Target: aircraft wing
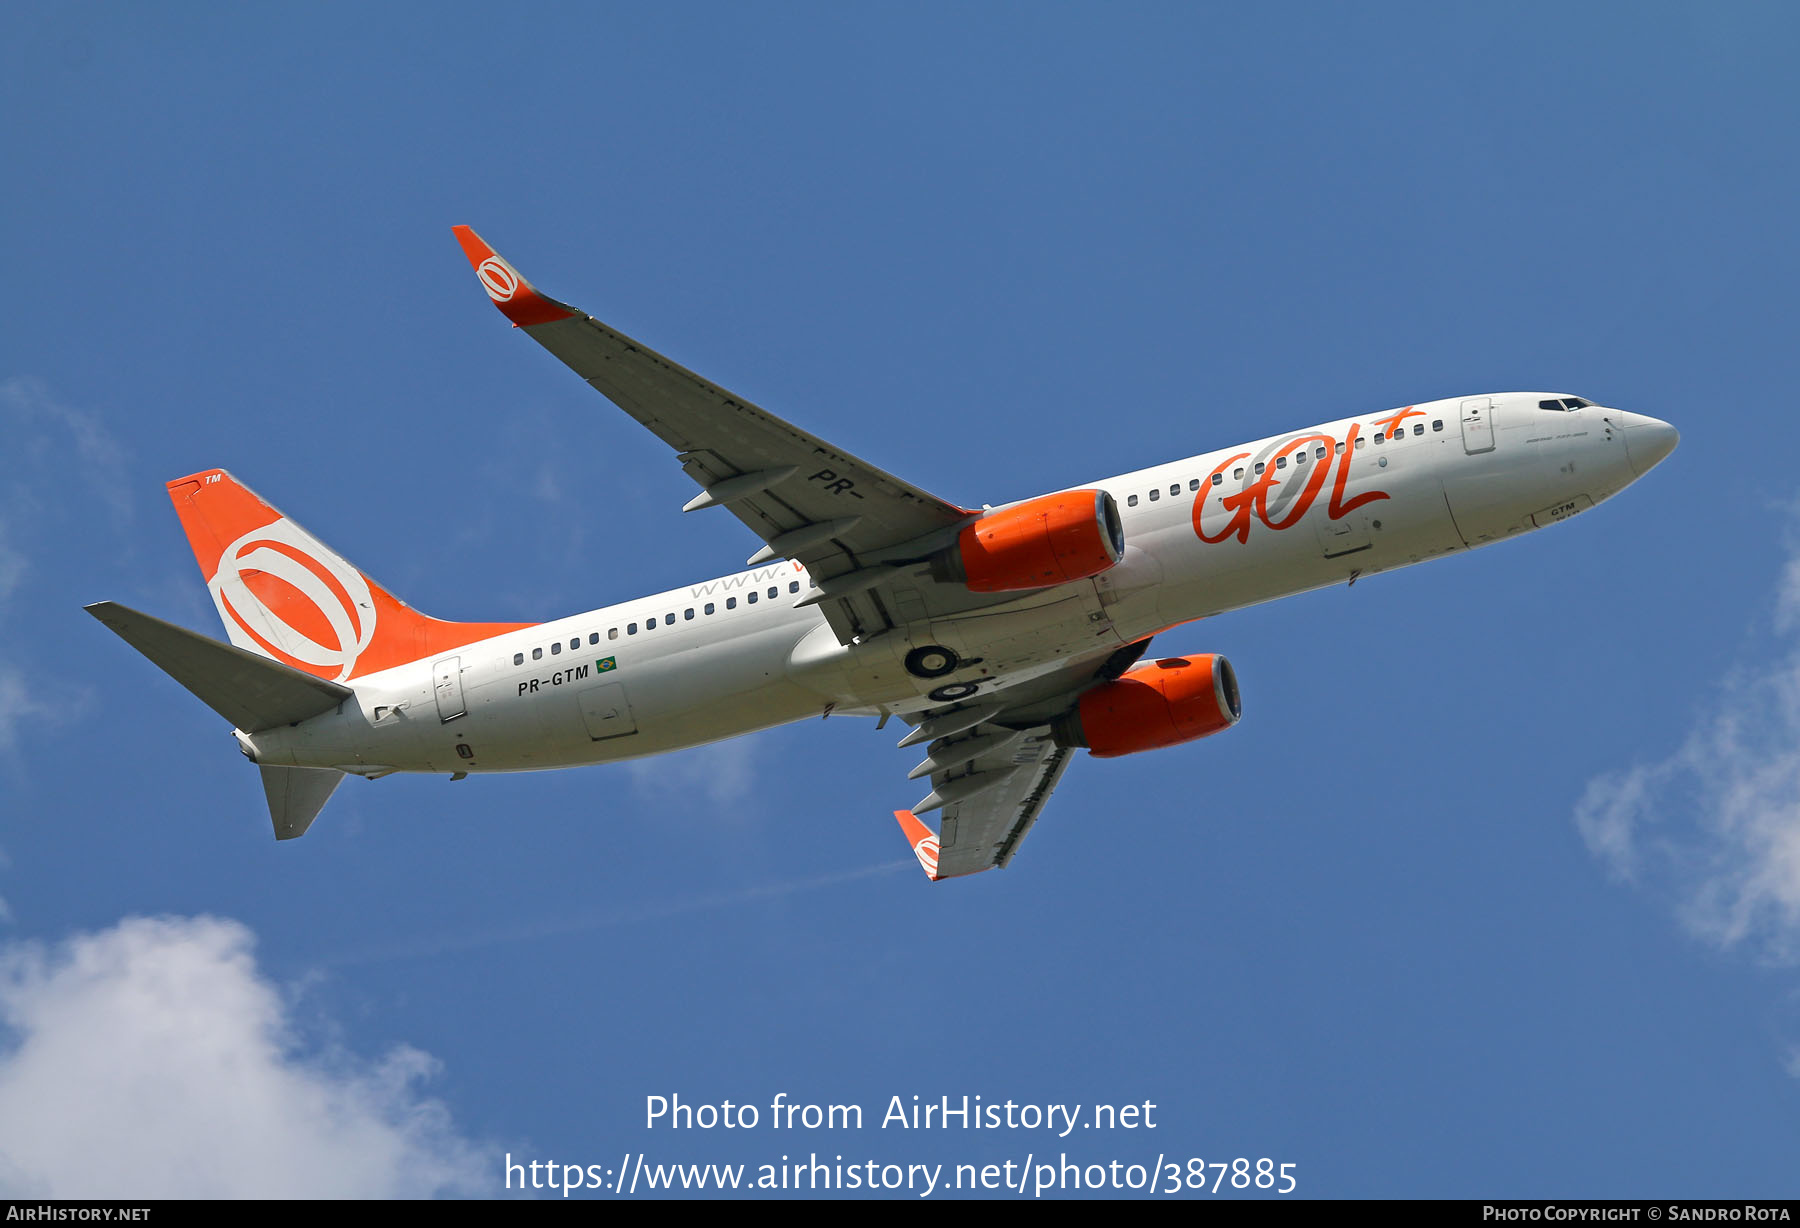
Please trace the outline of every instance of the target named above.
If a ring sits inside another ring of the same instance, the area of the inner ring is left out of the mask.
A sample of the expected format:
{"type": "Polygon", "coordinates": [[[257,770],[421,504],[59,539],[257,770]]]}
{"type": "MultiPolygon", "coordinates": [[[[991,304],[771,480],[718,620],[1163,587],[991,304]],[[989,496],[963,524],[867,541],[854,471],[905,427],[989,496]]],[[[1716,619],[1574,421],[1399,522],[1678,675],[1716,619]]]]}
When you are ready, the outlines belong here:
{"type": "Polygon", "coordinates": [[[488,294],[509,319],[671,447],[703,492],[683,510],[724,505],[766,543],[746,564],[790,557],[804,564],[821,591],[817,600],[841,640],[874,634],[895,623],[872,590],[901,576],[897,562],[916,562],[947,543],[975,514],[938,498],[756,406],[582,312],[540,294],[466,225],[452,229],[488,294]]]}
{"type": "Polygon", "coordinates": [[[1085,689],[1119,677],[1143,656],[1150,642],[1147,638],[1103,657],[1075,660],[1054,673],[988,699],[930,710],[900,743],[902,747],[927,743],[927,757],[910,773],[912,778],[929,775],[933,791],[911,809],[894,814],[927,875],[934,880],[967,875],[1007,865],[1039,816],[1075,752],[1054,742],[1051,723],[1075,704],[1085,689]],[[917,815],[940,810],[939,830],[935,834],[917,815]]]}
{"type": "Polygon", "coordinates": [[[961,790],[978,787],[981,791],[960,800],[944,800],[936,835],[911,811],[894,812],[927,874],[934,880],[973,874],[1008,864],[1067,767],[1072,750],[1054,745],[1047,725],[1022,732],[992,752],[952,770],[932,775],[933,792],[921,806],[940,798],[961,799],[961,790]]]}

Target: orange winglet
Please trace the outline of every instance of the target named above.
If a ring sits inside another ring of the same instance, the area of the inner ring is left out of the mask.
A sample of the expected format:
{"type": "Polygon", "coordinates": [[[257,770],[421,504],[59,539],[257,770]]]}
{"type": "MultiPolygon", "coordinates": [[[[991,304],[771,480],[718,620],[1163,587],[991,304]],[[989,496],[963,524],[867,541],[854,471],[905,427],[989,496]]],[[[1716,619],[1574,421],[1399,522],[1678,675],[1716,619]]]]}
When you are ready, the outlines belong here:
{"type": "Polygon", "coordinates": [[[541,294],[467,225],[456,225],[452,230],[482,285],[499,310],[517,327],[550,323],[569,318],[576,314],[571,309],[541,294]]]}
{"type": "Polygon", "coordinates": [[[903,832],[926,874],[933,881],[940,881],[942,876],[938,872],[940,844],[938,836],[932,833],[929,828],[909,810],[899,810],[894,812],[903,832]]]}

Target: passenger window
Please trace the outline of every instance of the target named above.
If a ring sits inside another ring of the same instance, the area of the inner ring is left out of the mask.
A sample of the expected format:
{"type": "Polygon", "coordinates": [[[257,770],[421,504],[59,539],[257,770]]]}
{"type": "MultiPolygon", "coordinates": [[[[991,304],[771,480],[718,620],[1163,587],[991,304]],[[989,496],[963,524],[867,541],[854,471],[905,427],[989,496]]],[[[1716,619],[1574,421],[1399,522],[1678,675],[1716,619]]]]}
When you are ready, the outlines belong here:
{"type": "Polygon", "coordinates": [[[597,645],[600,641],[600,636],[598,632],[594,632],[589,634],[589,645],[597,645]]]}
{"type": "Polygon", "coordinates": [[[658,625],[658,621],[656,617],[652,616],[645,621],[645,631],[653,629],[658,625]]]}
{"type": "Polygon", "coordinates": [[[709,616],[715,614],[715,603],[707,602],[704,607],[704,613],[709,616]]]}
{"type": "Polygon", "coordinates": [[[1128,496],[1128,506],[1133,507],[1137,506],[1139,501],[1138,497],[1135,493],[1128,496]]]}
{"type": "Polygon", "coordinates": [[[1339,455],[1343,454],[1345,451],[1345,444],[1341,441],[1337,441],[1335,445],[1335,453],[1339,455]]]}
{"type": "Polygon", "coordinates": [[[627,635],[634,635],[638,633],[638,625],[636,622],[632,622],[627,625],[627,635]]]}
{"type": "Polygon", "coordinates": [[[1211,484],[1215,486],[1222,485],[1223,479],[1223,474],[1219,472],[1215,472],[1211,477],[1211,484]]]}
{"type": "Polygon", "coordinates": [[[752,590],[747,596],[747,603],[754,604],[758,602],[758,594],[752,590]]]}
{"type": "Polygon", "coordinates": [[[775,586],[771,586],[767,591],[767,597],[772,600],[778,597],[779,593],[779,589],[775,586]]]}
{"type": "Polygon", "coordinates": [[[1413,432],[1414,436],[1421,436],[1424,434],[1425,430],[1424,424],[1421,423],[1413,425],[1413,432]]]}
{"type": "Polygon", "coordinates": [[[551,645],[551,651],[552,655],[557,655],[561,653],[562,649],[562,643],[559,641],[551,645]]]}
{"type": "Polygon", "coordinates": [[[1293,454],[1296,465],[1301,464],[1306,462],[1308,458],[1307,452],[1303,448],[1293,454]]]}
{"type": "Polygon", "coordinates": [[[1180,493],[1180,486],[1178,482],[1170,486],[1169,492],[1171,496],[1178,496],[1180,493]]]}
{"type": "Polygon", "coordinates": [[[672,626],[675,621],[675,615],[672,613],[668,613],[664,618],[664,624],[667,626],[672,626]]]}
{"type": "Polygon", "coordinates": [[[1149,501],[1158,501],[1160,498],[1160,489],[1152,489],[1148,495],[1149,501]]]}
{"type": "Polygon", "coordinates": [[[695,616],[695,610],[690,607],[685,609],[683,616],[685,620],[692,620],[695,616]]]}
{"type": "Polygon", "coordinates": [[[1355,439],[1355,447],[1360,451],[1365,445],[1365,438],[1360,436],[1355,439]]]}
{"type": "Polygon", "coordinates": [[[543,655],[543,649],[540,647],[532,649],[532,657],[533,661],[542,659],[543,655]]]}
{"type": "Polygon", "coordinates": [[[1283,456],[1282,457],[1278,457],[1275,463],[1277,469],[1285,469],[1287,466],[1287,457],[1283,456]]]}
{"type": "Polygon", "coordinates": [[[513,662],[515,666],[524,664],[524,654],[520,652],[514,654],[513,662]]]}
{"type": "Polygon", "coordinates": [[[1432,424],[1432,430],[1435,432],[1441,432],[1443,429],[1443,421],[1441,420],[1434,420],[1432,424]]]}
{"type": "Polygon", "coordinates": [[[1262,462],[1257,462],[1254,466],[1254,471],[1256,475],[1262,475],[1265,471],[1266,465],[1262,462]]]}
{"type": "Polygon", "coordinates": [[[580,647],[580,641],[579,636],[570,640],[569,645],[570,651],[578,651],[580,647]]]}
{"type": "Polygon", "coordinates": [[[1313,455],[1315,459],[1324,459],[1327,453],[1325,446],[1321,445],[1315,448],[1313,455]]]}
{"type": "Polygon", "coordinates": [[[1384,432],[1377,432],[1374,436],[1374,442],[1379,445],[1384,442],[1387,437],[1384,432]]]}
{"type": "Polygon", "coordinates": [[[619,628],[613,627],[608,630],[608,640],[616,640],[619,636],[619,628]]]}
{"type": "Polygon", "coordinates": [[[1241,467],[1239,467],[1234,470],[1233,476],[1234,480],[1242,480],[1245,475],[1245,470],[1241,467]]]}
{"type": "Polygon", "coordinates": [[[799,582],[796,580],[794,581],[790,581],[788,590],[790,594],[797,594],[800,590],[799,582]]]}
{"type": "MultiPolygon", "coordinates": [[[[1190,492],[1197,492],[1200,487],[1200,481],[1198,478],[1190,479],[1188,488],[1190,492]]],[[[1214,475],[1215,483],[1218,475],[1214,475]]]]}
{"type": "Polygon", "coordinates": [[[727,598],[726,607],[728,609],[735,609],[737,605],[737,600],[735,597],[727,598]]]}

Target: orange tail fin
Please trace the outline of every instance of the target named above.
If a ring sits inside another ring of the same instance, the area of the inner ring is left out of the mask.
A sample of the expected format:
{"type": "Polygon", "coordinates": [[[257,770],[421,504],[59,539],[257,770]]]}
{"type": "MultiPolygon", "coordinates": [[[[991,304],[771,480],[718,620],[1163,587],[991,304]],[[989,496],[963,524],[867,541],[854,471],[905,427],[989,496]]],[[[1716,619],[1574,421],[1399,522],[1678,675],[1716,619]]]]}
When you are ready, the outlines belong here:
{"type": "Polygon", "coordinates": [[[232,644],[319,677],[339,682],[436,655],[533,623],[447,623],[419,614],[224,471],[214,469],[168,482],[169,493],[232,644]]]}

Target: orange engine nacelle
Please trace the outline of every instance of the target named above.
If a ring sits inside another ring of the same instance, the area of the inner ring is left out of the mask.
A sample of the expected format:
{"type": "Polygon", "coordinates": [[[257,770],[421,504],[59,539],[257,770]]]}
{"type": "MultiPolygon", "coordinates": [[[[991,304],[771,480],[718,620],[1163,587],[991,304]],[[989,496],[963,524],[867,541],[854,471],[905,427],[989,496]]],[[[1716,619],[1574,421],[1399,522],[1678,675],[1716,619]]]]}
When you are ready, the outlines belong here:
{"type": "Polygon", "coordinates": [[[1053,734],[1059,745],[1087,747],[1095,757],[1113,757],[1178,744],[1218,733],[1234,725],[1242,715],[1236,675],[1226,657],[1213,654],[1161,659],[1133,668],[1118,679],[1085,692],[1074,709],[1053,723],[1053,734]]]}
{"type": "Polygon", "coordinates": [[[1124,551],[1124,533],[1115,499],[1104,490],[1086,489],[1043,496],[990,513],[962,530],[956,545],[942,556],[950,578],[975,592],[1006,592],[1041,588],[1090,577],[1116,565],[1124,551]]]}

